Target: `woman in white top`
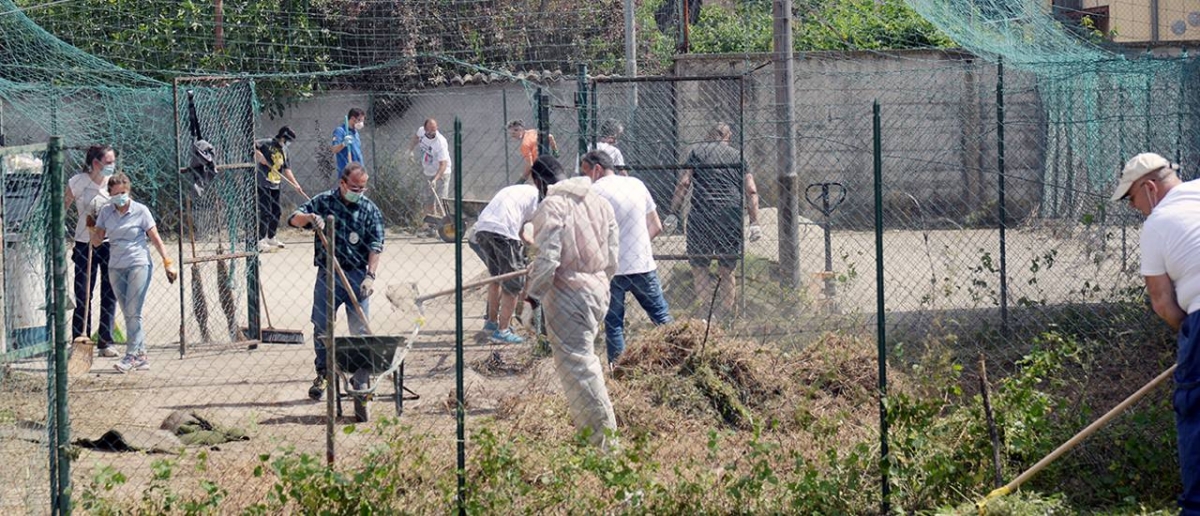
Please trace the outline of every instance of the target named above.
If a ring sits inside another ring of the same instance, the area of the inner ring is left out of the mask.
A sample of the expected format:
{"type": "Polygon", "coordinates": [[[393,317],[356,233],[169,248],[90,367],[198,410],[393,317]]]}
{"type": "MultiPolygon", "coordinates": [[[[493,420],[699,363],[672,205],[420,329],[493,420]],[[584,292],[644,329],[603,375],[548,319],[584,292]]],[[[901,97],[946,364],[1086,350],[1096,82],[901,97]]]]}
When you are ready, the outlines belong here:
{"type": "Polygon", "coordinates": [[[112,147],[105,145],[92,145],[87,151],[82,169],[69,179],[65,200],[65,210],[69,210],[73,203],[77,213],[72,254],[75,305],[72,322],[72,338],[92,335],[91,314],[88,307],[94,299],[91,295],[98,278],[100,283],[99,337],[97,351],[100,357],[116,357],[117,353],[113,346],[113,326],[116,303],[116,298],[110,282],[108,265],[110,246],[107,240],[93,248],[89,256],[89,227],[94,225],[97,208],[108,203],[107,182],[115,168],[115,153],[112,147]]]}

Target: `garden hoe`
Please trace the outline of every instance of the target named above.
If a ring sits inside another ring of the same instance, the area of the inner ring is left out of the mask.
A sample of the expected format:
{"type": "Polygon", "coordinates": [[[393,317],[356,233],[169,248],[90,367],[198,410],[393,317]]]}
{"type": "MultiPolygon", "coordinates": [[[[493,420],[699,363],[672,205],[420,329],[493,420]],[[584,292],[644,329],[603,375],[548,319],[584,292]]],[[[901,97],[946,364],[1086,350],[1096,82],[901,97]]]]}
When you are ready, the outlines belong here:
{"type": "Polygon", "coordinates": [[[1143,397],[1172,375],[1177,366],[1173,365],[1135,392],[1119,404],[1047,455],[1008,484],[994,490],[976,504],[979,514],[983,515],[987,513],[987,504],[992,500],[1010,494],[1043,469],[1058,458],[1111,421],[1115,417],[1127,409],[1134,403],[1143,397]]]}
{"type": "MultiPolygon", "coordinates": [[[[87,336],[80,336],[72,340],[67,366],[68,377],[77,377],[85,375],[90,371],[93,361],[94,348],[96,343],[87,336]]],[[[88,247],[86,282],[86,293],[83,301],[85,308],[85,322],[90,322],[91,290],[91,277],[93,254],[91,243],[85,243],[88,247]]]]}

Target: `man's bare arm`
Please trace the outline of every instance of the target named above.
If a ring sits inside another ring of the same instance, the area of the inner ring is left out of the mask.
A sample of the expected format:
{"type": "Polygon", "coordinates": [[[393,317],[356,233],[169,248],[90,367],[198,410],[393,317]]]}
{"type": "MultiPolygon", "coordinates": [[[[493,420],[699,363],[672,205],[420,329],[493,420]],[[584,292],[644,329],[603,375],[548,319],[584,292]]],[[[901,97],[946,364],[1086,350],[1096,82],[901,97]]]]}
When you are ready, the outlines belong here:
{"type": "Polygon", "coordinates": [[[1173,283],[1167,274],[1153,276],[1145,276],[1145,284],[1150,296],[1152,306],[1156,314],[1167,323],[1173,330],[1178,331],[1187,314],[1179,305],[1175,293],[1173,283]]]}

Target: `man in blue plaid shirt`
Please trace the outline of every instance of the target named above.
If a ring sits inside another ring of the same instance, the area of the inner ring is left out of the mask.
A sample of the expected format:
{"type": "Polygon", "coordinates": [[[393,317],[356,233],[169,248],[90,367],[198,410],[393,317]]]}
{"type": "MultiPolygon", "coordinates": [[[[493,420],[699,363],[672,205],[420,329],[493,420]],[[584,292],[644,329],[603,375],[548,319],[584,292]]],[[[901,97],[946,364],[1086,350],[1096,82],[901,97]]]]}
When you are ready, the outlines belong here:
{"type": "MultiPolygon", "coordinates": [[[[363,311],[363,316],[369,316],[369,299],[373,292],[373,284],[384,242],[384,227],[382,214],[378,207],[363,194],[367,191],[368,174],[360,164],[352,163],[347,165],[336,189],[320,193],[298,208],[288,220],[290,226],[323,231],[325,217],[332,215],[337,220],[336,229],[335,257],[342,268],[363,311]]],[[[318,268],[314,289],[314,301],[311,318],[314,328],[315,367],[317,376],[308,392],[311,399],[320,400],[325,391],[326,355],[323,338],[326,334],[328,316],[326,302],[327,290],[325,265],[326,259],[325,249],[314,234],[314,263],[318,268]]],[[[345,304],[351,333],[358,335],[366,334],[366,320],[360,318],[350,303],[350,297],[339,281],[336,286],[334,311],[345,304]]]]}

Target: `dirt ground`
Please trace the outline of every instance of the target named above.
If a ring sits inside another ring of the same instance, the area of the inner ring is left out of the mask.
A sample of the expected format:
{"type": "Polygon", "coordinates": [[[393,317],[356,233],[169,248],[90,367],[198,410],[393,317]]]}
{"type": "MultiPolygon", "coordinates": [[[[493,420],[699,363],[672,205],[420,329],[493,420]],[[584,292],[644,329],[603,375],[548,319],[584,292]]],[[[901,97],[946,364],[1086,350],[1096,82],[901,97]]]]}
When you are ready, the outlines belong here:
{"type": "MultiPolygon", "coordinates": [[[[211,451],[209,468],[224,486],[244,485],[230,495],[229,504],[240,507],[260,499],[266,488],[248,477],[260,455],[289,447],[324,457],[326,404],[309,400],[306,392],[313,378],[312,328],[309,319],[313,298],[312,242],[305,233],[285,232],[286,249],[261,256],[264,295],[273,326],[304,331],[304,345],[264,344],[251,351],[244,345],[200,343],[189,292],[182,310],[189,343],[185,354],[180,353],[180,290],[157,271],[145,308],[147,339],[152,370],[123,375],[112,369],[116,359],[97,358],[90,373],[70,384],[73,437],[95,437],[112,428],[155,428],[175,409],[202,411],[220,424],[245,428],[251,440],[224,444],[211,451]]],[[[937,309],[992,306],[997,287],[998,243],[996,231],[956,230],[952,231],[889,231],[884,238],[889,309],[937,309]]],[[[1119,286],[1123,266],[1136,267],[1136,256],[1123,255],[1119,232],[1061,234],[1048,227],[1008,232],[1011,303],[1022,297],[1051,303],[1088,300],[1085,285],[1119,286]]],[[[406,384],[422,397],[406,403],[402,423],[446,446],[454,447],[454,418],[446,403],[455,383],[455,312],[452,295],[426,304],[426,324],[406,361],[406,384]]],[[[454,286],[455,247],[427,237],[389,233],[370,307],[372,329],[376,334],[408,335],[418,316],[414,306],[393,307],[383,296],[388,286],[415,283],[422,294],[454,286]]],[[[0,514],[45,506],[45,445],[0,437],[0,477],[17,480],[0,484],[0,514]]],[[[864,311],[874,311],[874,234],[861,232],[835,232],[832,237],[834,270],[838,275],[838,303],[864,311]]],[[[45,421],[44,361],[16,364],[14,370],[31,378],[21,390],[9,390],[0,406],[0,429],[24,420],[45,421]]],[[[492,415],[501,399],[528,387],[528,375],[482,375],[468,367],[465,381],[470,419],[492,415]]],[[[83,450],[74,464],[75,484],[86,484],[99,466],[110,465],[130,476],[129,496],[148,481],[154,456],[137,453],[108,453],[83,450]]],[[[464,309],[465,363],[476,365],[496,353],[510,360],[524,352],[524,346],[492,346],[480,332],[484,304],[480,290],[467,294],[464,309]]],[[[802,270],[815,297],[822,286],[815,273],[824,268],[822,231],[815,225],[801,226],[802,270]]],[[[225,320],[218,297],[216,265],[201,264],[211,333],[224,341],[225,320]]],[[[339,457],[352,457],[377,443],[370,432],[338,433],[339,457]]],[[[748,245],[748,252],[774,261],[774,210],[763,210],[765,240],[748,245]]],[[[464,279],[485,277],[483,264],[464,247],[464,279]]],[[[662,236],[655,244],[659,253],[683,253],[683,236],[662,236]]],[[[393,415],[390,386],[383,386],[383,397],[373,403],[373,416],[393,415]]],[[[241,263],[232,270],[241,297],[246,294],[241,263]]],[[[669,263],[662,265],[664,285],[673,285],[670,271],[687,270],[669,263]]],[[[630,308],[631,326],[645,323],[644,313],[630,308]]],[[[245,325],[245,298],[238,299],[238,322],[245,325]]],[[[341,316],[338,334],[345,334],[345,316],[341,316]]],[[[669,298],[687,297],[687,293],[669,292],[669,298]]],[[[553,375],[541,375],[552,390],[553,375]]]]}

